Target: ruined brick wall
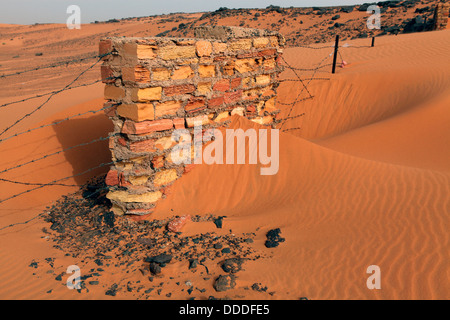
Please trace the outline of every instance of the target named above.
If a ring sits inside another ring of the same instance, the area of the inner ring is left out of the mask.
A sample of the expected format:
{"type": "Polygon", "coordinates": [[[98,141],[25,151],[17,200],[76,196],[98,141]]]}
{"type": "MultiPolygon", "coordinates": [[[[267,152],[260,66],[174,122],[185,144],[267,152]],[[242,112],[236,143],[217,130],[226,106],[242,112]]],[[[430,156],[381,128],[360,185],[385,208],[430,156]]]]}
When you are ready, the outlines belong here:
{"type": "Polygon", "coordinates": [[[450,11],[450,3],[443,2],[439,2],[436,6],[434,18],[435,20],[434,30],[443,30],[447,28],[450,11]]]}
{"type": "Polygon", "coordinates": [[[269,31],[231,27],[198,27],[194,39],[166,38],[105,38],[100,41],[100,54],[113,53],[105,57],[101,68],[102,78],[106,84],[104,94],[107,105],[113,106],[106,112],[115,125],[110,140],[112,159],[116,162],[107,175],[106,182],[111,188],[107,196],[113,204],[113,211],[117,214],[134,214],[143,215],[151,213],[157,201],[166,195],[170,185],[184,173],[190,170],[191,165],[177,165],[172,162],[170,153],[175,144],[171,137],[173,130],[186,128],[193,134],[194,121],[201,121],[203,128],[225,126],[235,113],[260,124],[274,127],[277,123],[276,116],[279,111],[275,108],[276,89],[279,85],[277,78],[282,69],[278,64],[284,44],[284,39],[281,35],[269,31]]]}

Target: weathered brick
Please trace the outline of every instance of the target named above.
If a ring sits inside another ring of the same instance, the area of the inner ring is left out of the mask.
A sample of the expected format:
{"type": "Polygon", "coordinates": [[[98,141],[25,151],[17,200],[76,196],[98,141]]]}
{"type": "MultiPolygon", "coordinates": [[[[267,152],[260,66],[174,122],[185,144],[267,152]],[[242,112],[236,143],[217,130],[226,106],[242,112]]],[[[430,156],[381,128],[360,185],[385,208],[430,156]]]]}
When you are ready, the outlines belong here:
{"type": "Polygon", "coordinates": [[[125,118],[140,122],[146,120],[155,120],[155,115],[154,108],[153,104],[122,104],[118,106],[117,110],[117,114],[125,118]]]}
{"type": "Polygon", "coordinates": [[[150,139],[146,140],[130,143],[130,149],[131,151],[136,153],[147,152],[155,152],[156,150],[155,146],[155,142],[153,139],[150,139]]]}
{"type": "Polygon", "coordinates": [[[189,113],[196,112],[200,111],[206,108],[205,101],[205,100],[201,98],[195,99],[197,98],[194,98],[190,100],[185,107],[185,111],[189,113]]]}
{"type": "Polygon", "coordinates": [[[104,104],[105,111],[104,109],[104,111],[105,115],[109,117],[114,117],[116,116],[117,104],[113,102],[109,101],[104,104]]]}
{"type": "Polygon", "coordinates": [[[190,118],[186,118],[186,122],[188,127],[191,128],[193,127],[197,124],[205,125],[211,123],[211,121],[208,116],[208,115],[204,114],[206,115],[201,115],[194,117],[190,118]]]}
{"type": "Polygon", "coordinates": [[[273,56],[277,54],[277,50],[275,49],[264,49],[266,50],[262,50],[258,52],[258,56],[263,57],[269,57],[273,56]]]}
{"type": "Polygon", "coordinates": [[[238,40],[234,40],[229,42],[228,47],[229,50],[233,51],[246,50],[250,50],[252,46],[252,40],[250,39],[240,39],[238,40]]]}
{"type": "Polygon", "coordinates": [[[178,177],[177,171],[174,169],[171,169],[162,171],[156,173],[153,180],[153,184],[158,187],[161,186],[166,185],[176,180],[178,177]]]}
{"type": "Polygon", "coordinates": [[[197,57],[196,56],[196,48],[193,46],[167,46],[163,47],[159,47],[158,54],[161,59],[166,60],[184,59],[197,57]]]}
{"type": "MultiPolygon", "coordinates": [[[[109,39],[104,39],[106,40],[101,40],[99,44],[99,55],[102,56],[111,52],[112,50],[112,41],[109,39]]],[[[102,57],[102,60],[108,60],[111,55],[107,55],[107,56],[102,57]]]]}
{"type": "Polygon", "coordinates": [[[140,59],[152,59],[156,57],[155,50],[156,50],[156,46],[148,45],[137,45],[136,52],[137,58],[140,59]]]}
{"type": "Polygon", "coordinates": [[[160,191],[143,193],[144,194],[131,194],[126,191],[110,191],[107,195],[106,197],[111,200],[114,201],[126,203],[153,203],[157,201],[162,197],[162,193],[160,191]]]}
{"type": "Polygon", "coordinates": [[[146,68],[143,66],[137,65],[136,67],[132,68],[123,68],[122,71],[122,79],[125,81],[132,81],[140,83],[146,83],[150,82],[150,71],[146,68]]]}
{"type": "Polygon", "coordinates": [[[196,46],[196,51],[198,56],[201,57],[210,56],[212,52],[212,46],[211,42],[202,40],[201,41],[197,41],[196,46]]]}
{"type": "Polygon", "coordinates": [[[194,92],[196,88],[195,87],[194,85],[190,84],[185,84],[181,85],[177,85],[164,88],[164,93],[166,96],[170,96],[186,94],[194,92]]]}
{"type": "Polygon", "coordinates": [[[159,169],[163,167],[164,167],[164,156],[162,155],[155,157],[152,160],[152,167],[155,169],[159,169]]]}
{"type": "Polygon", "coordinates": [[[260,76],[256,76],[255,81],[256,79],[256,85],[257,85],[261,86],[270,84],[271,80],[271,79],[270,75],[258,75],[260,76]]]}
{"type": "Polygon", "coordinates": [[[177,144],[172,138],[173,137],[169,136],[167,137],[163,137],[158,139],[155,143],[155,147],[160,150],[164,150],[169,149],[172,147],[177,144]]]}
{"type": "Polygon", "coordinates": [[[226,51],[227,49],[227,44],[225,43],[218,42],[214,42],[213,45],[213,49],[216,54],[218,53],[222,53],[226,51]]]}
{"type": "Polygon", "coordinates": [[[132,90],[131,95],[133,101],[138,102],[142,102],[160,100],[162,96],[162,87],[154,87],[150,88],[142,88],[140,89],[136,88],[132,90]]]}
{"type": "Polygon", "coordinates": [[[222,79],[222,80],[217,81],[213,87],[213,90],[217,91],[224,92],[228,91],[230,88],[230,80],[226,79],[222,79]]]}
{"type": "Polygon", "coordinates": [[[114,85],[106,85],[104,89],[104,98],[106,99],[113,100],[117,101],[123,99],[125,96],[125,90],[121,87],[117,87],[114,85]]]}
{"type": "Polygon", "coordinates": [[[108,66],[101,66],[101,78],[103,83],[114,83],[115,81],[114,73],[112,69],[108,66]]]}
{"type": "Polygon", "coordinates": [[[238,72],[242,74],[244,73],[251,72],[257,70],[258,66],[258,65],[255,59],[237,59],[235,63],[235,68],[238,72]]]}
{"type": "Polygon", "coordinates": [[[215,72],[215,66],[213,65],[200,65],[199,68],[199,76],[203,78],[205,78],[214,77],[216,73],[215,72]]]}
{"type": "Polygon", "coordinates": [[[239,101],[242,97],[242,90],[240,90],[233,92],[225,93],[224,98],[224,100],[226,104],[233,103],[239,101]]]}
{"type": "Polygon", "coordinates": [[[170,71],[166,68],[156,68],[152,69],[152,76],[153,80],[158,81],[162,81],[171,79],[170,78],[170,71]]]}
{"type": "Polygon", "coordinates": [[[257,38],[254,38],[253,41],[253,46],[256,48],[263,48],[268,46],[270,41],[269,38],[261,37],[257,38]]]}
{"type": "Polygon", "coordinates": [[[143,134],[160,131],[168,130],[173,128],[173,124],[172,120],[168,119],[160,119],[162,120],[147,121],[137,122],[126,120],[122,128],[122,133],[129,134],[143,134]]]}
{"type": "Polygon", "coordinates": [[[242,78],[235,78],[231,80],[230,87],[232,89],[234,89],[240,86],[242,82],[242,78]]]}
{"type": "Polygon", "coordinates": [[[215,97],[211,99],[208,100],[208,107],[218,107],[222,105],[225,101],[224,96],[218,96],[220,97],[215,97]]]}
{"type": "Polygon", "coordinates": [[[111,186],[115,186],[119,184],[119,174],[117,170],[110,170],[106,176],[105,181],[106,185],[111,186]]]}
{"type": "Polygon", "coordinates": [[[199,83],[197,87],[197,92],[201,95],[205,95],[212,91],[211,87],[211,83],[207,82],[205,83],[199,83]]]}
{"type": "Polygon", "coordinates": [[[177,118],[173,119],[173,122],[175,129],[184,129],[185,127],[185,119],[183,118],[177,118]]]}
{"type": "Polygon", "coordinates": [[[194,75],[194,73],[191,67],[189,66],[182,66],[178,69],[174,70],[172,77],[172,79],[176,80],[187,79],[192,78],[194,75]]]}
{"type": "Polygon", "coordinates": [[[178,101],[167,101],[167,102],[156,104],[155,109],[155,114],[156,118],[159,118],[167,115],[174,116],[178,113],[177,112],[181,107],[181,103],[178,101]]]}

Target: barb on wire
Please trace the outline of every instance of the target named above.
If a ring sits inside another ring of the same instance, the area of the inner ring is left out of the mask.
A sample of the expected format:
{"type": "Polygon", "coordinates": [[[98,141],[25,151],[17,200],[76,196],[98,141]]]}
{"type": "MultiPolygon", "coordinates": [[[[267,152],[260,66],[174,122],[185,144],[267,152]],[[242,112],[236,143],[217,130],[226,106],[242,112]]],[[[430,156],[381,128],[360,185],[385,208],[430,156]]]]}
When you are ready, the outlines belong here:
{"type": "Polygon", "coordinates": [[[52,97],[68,88],[74,83],[83,75],[88,71],[91,69],[101,61],[101,57],[92,65],[79,74],[76,78],[63,88],[59,90],[56,91],[49,96],[45,102],[44,102],[32,111],[26,114],[17,120],[11,125],[5,128],[0,134],[0,136],[1,136],[19,123],[39,110],[43,107],[50,101],[52,97]]]}
{"type": "Polygon", "coordinates": [[[13,73],[0,75],[0,79],[21,74],[39,70],[42,69],[54,68],[60,66],[64,65],[68,65],[72,63],[80,62],[92,59],[98,58],[102,58],[112,53],[106,53],[106,54],[91,56],[83,58],[75,59],[70,60],[66,61],[57,62],[53,64],[45,66],[41,66],[34,68],[13,73]]]}
{"type": "Polygon", "coordinates": [[[83,116],[89,114],[94,114],[114,107],[120,104],[121,103],[118,103],[114,104],[108,105],[96,110],[92,110],[85,112],[73,115],[58,121],[53,122],[49,124],[42,125],[38,127],[32,128],[22,132],[17,133],[6,138],[2,139],[0,139],[0,143],[2,142],[21,135],[24,134],[29,133],[33,131],[47,127],[53,126],[77,117],[83,116]]]}

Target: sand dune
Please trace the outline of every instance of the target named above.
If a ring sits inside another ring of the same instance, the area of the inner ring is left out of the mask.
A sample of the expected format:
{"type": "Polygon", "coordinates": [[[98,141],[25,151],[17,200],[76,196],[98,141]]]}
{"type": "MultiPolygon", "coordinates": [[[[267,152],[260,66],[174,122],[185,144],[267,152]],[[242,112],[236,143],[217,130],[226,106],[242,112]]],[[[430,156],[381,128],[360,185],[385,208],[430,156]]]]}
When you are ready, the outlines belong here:
{"type": "MultiPolygon", "coordinates": [[[[175,215],[225,215],[224,230],[218,231],[209,224],[185,226],[185,234],[209,232],[257,233],[254,247],[268,255],[265,259],[248,262],[239,276],[233,298],[266,299],[297,299],[304,296],[313,299],[448,299],[448,215],[450,211],[450,130],[450,114],[448,110],[450,91],[448,52],[450,48],[450,31],[377,38],[376,48],[344,48],[341,55],[350,64],[332,76],[327,72],[315,75],[331,79],[311,81],[307,88],[315,98],[297,104],[290,115],[307,114],[286,123],[283,129],[303,127],[280,134],[280,170],[276,176],[260,176],[258,166],[241,165],[199,166],[175,183],[171,195],[159,204],[152,218],[161,219],[175,215]],[[265,249],[264,244],[266,231],[279,227],[287,241],[275,249],[265,249]],[[381,267],[382,290],[368,290],[366,268],[376,264],[381,267]],[[242,288],[259,281],[276,293],[272,297],[242,288]]],[[[41,229],[50,225],[37,218],[30,223],[0,230],[0,297],[18,299],[107,299],[102,288],[91,287],[88,294],[82,295],[69,290],[48,271],[63,270],[70,264],[83,264],[53,247],[41,229]],[[41,261],[49,257],[54,258],[54,269],[41,261]],[[28,266],[33,260],[41,262],[38,270],[28,266]]],[[[63,124],[46,128],[0,143],[0,168],[8,168],[28,160],[106,135],[111,129],[109,120],[102,113],[71,120],[63,124]]],[[[79,173],[110,159],[107,142],[75,149],[0,175],[5,179],[42,183],[79,173]]],[[[74,114],[102,108],[102,84],[71,90],[59,95],[44,109],[9,133],[13,134],[23,129],[53,122],[74,114]]],[[[0,227],[33,218],[59,197],[78,188],[51,185],[0,204],[0,227]]],[[[331,49],[315,50],[292,48],[286,50],[285,59],[296,67],[310,67],[329,55],[331,49]]],[[[35,100],[2,111],[2,128],[22,113],[37,105],[35,100]]],[[[298,83],[284,82],[280,88],[280,102],[294,101],[301,89],[298,83]]],[[[0,200],[26,190],[30,187],[1,182],[0,200]]],[[[139,278],[139,274],[120,274],[111,266],[107,280],[139,278]]],[[[79,185],[91,177],[107,170],[103,168],[63,183],[79,185]]],[[[236,116],[231,126],[245,128],[258,126],[236,116]]],[[[185,265],[175,264],[168,269],[168,274],[177,274],[185,265]]],[[[366,45],[369,40],[346,41],[353,46],[366,45]]],[[[171,298],[187,298],[186,293],[177,292],[171,298]]],[[[0,103],[14,100],[12,91],[0,103]]],[[[134,298],[132,294],[122,292],[119,298],[134,298]]],[[[296,76],[287,70],[283,77],[289,79],[296,76]]],[[[190,275],[190,280],[197,281],[201,275],[190,275]]],[[[63,80],[74,75],[64,73],[63,80]]],[[[285,106],[282,117],[290,111],[285,106]]]]}

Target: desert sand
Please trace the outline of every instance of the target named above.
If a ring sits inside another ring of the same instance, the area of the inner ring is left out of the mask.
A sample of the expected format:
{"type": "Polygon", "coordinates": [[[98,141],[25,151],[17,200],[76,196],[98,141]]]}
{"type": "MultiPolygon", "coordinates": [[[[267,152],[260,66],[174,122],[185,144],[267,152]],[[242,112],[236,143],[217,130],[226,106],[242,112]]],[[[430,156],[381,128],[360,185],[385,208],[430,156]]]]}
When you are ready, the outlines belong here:
{"type": "MultiPolygon", "coordinates": [[[[355,46],[369,46],[370,39],[344,40],[350,45],[341,49],[342,58],[349,64],[334,75],[323,72],[314,75],[330,79],[310,81],[308,89],[315,98],[295,104],[291,116],[306,114],[288,121],[281,129],[298,128],[280,133],[280,170],[276,176],[259,176],[259,166],[239,165],[200,165],[175,183],[170,196],[159,204],[155,213],[147,219],[163,219],[178,215],[208,215],[226,216],[224,229],[218,231],[212,223],[187,223],[182,234],[191,235],[207,232],[228,233],[230,229],[236,234],[256,232],[254,247],[267,256],[263,259],[247,262],[237,281],[236,289],[226,293],[216,293],[210,284],[198,298],[227,296],[234,299],[375,299],[448,299],[450,184],[450,64],[448,58],[450,47],[450,30],[442,31],[377,38],[375,48],[355,46]],[[381,269],[381,290],[368,290],[366,268],[377,264],[381,269]],[[279,227],[286,241],[273,249],[264,248],[266,231],[279,227]],[[256,282],[265,285],[274,295],[244,289],[256,282]]],[[[109,299],[104,290],[113,282],[146,281],[139,272],[125,274],[113,265],[107,268],[100,281],[106,286],[89,287],[89,294],[66,289],[65,283],[56,281],[55,276],[74,263],[84,270],[97,267],[73,258],[56,249],[42,231],[50,225],[39,218],[25,224],[0,230],[0,299],[109,299]],[[32,261],[39,261],[39,269],[28,267],[32,261]],[[53,258],[52,267],[44,261],[49,257],[53,258]]],[[[80,143],[107,136],[112,124],[102,112],[80,117],[0,142],[0,168],[4,169],[80,143]]],[[[111,160],[106,141],[58,154],[47,159],[1,174],[0,178],[37,183],[44,183],[79,173],[111,160]]],[[[4,134],[2,138],[79,113],[100,109],[103,104],[103,85],[100,83],[59,93],[41,110],[4,134]]],[[[33,77],[22,75],[10,80],[2,79],[0,104],[59,89],[90,65],[91,61],[73,66],[37,71],[33,77]]],[[[79,189],[71,186],[48,186],[0,203],[0,228],[34,218],[60,197],[79,189]]],[[[35,50],[44,51],[44,58],[60,54],[61,60],[84,54],[95,54],[95,40],[84,48],[74,39],[73,48],[58,53],[48,49],[50,36],[40,45],[38,31],[35,36],[27,33],[27,42],[16,41],[9,49],[1,48],[0,55],[4,58],[8,52],[25,48],[17,66],[12,59],[2,59],[2,70],[7,73],[33,66],[35,50]]],[[[319,50],[292,47],[285,50],[285,58],[293,67],[302,68],[314,66],[331,53],[330,47],[319,50]]],[[[0,127],[3,128],[44,101],[45,97],[0,109],[0,127]]],[[[200,273],[181,274],[188,262],[171,264],[165,271],[165,277],[175,276],[177,281],[204,282],[200,273]]],[[[298,82],[283,82],[279,90],[279,102],[291,103],[303,89],[298,82]]],[[[0,182],[0,200],[31,188],[30,186],[0,182]]],[[[81,185],[90,178],[108,171],[106,167],[60,182],[70,185],[81,185]]],[[[166,282],[163,292],[172,292],[171,299],[186,299],[190,296],[173,284],[175,280],[166,282]]],[[[81,39],[88,34],[110,32],[105,25],[90,25],[82,29],[81,39]]],[[[37,26],[65,39],[70,38],[60,25],[37,26]]],[[[249,128],[257,125],[235,116],[231,127],[249,128]]],[[[98,65],[83,77],[84,84],[99,78],[98,65]]],[[[137,299],[136,294],[119,291],[116,298],[137,299]]],[[[296,76],[288,69],[281,77],[291,79],[296,76]]],[[[219,270],[215,263],[208,266],[213,274],[219,270]]],[[[281,117],[288,115],[289,107],[283,107],[281,117]]],[[[307,78],[313,74],[303,72],[302,77],[307,78]]]]}

